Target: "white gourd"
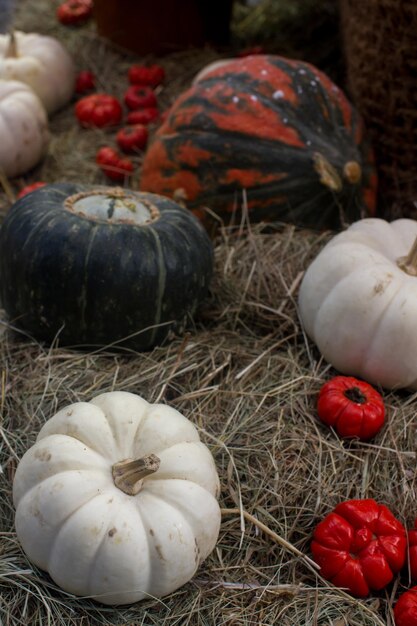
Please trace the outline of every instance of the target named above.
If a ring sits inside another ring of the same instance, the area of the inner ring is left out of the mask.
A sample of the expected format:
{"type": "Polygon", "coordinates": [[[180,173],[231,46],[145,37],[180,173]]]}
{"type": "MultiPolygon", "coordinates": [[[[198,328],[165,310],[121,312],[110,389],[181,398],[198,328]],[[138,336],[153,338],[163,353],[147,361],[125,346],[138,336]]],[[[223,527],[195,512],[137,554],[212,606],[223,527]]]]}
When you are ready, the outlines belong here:
{"type": "Polygon", "coordinates": [[[390,223],[373,217],[355,222],[345,231],[334,237],[322,250],[307,270],[301,284],[299,296],[299,312],[305,331],[315,343],[326,360],[342,373],[359,377],[371,383],[388,388],[404,388],[417,389],[417,247],[415,243],[417,236],[417,220],[399,219],[390,223]]]}
{"type": "Polygon", "coordinates": [[[0,78],[8,80],[19,80],[29,85],[41,100],[48,114],[52,113],[64,106],[71,98],[74,92],[76,70],[72,58],[62,44],[55,38],[35,33],[24,33],[16,30],[12,35],[0,35],[0,78]]]}
{"type": "Polygon", "coordinates": [[[125,392],[103,393],[89,402],[79,402],[62,409],[43,426],[33,447],[26,452],[17,468],[13,488],[17,535],[29,559],[42,569],[47,571],[56,583],[65,590],[79,596],[89,596],[105,604],[126,604],[151,596],[160,597],[170,593],[188,581],[216,544],[220,523],[220,511],[218,503],[219,481],[213,458],[192,423],[174,409],[162,404],[150,404],[137,395],[125,392]]]}
{"type": "Polygon", "coordinates": [[[22,82],[0,79],[0,168],[7,177],[14,177],[24,173],[36,165],[43,156],[47,149],[49,137],[46,113],[42,104],[34,92],[22,82]]]}

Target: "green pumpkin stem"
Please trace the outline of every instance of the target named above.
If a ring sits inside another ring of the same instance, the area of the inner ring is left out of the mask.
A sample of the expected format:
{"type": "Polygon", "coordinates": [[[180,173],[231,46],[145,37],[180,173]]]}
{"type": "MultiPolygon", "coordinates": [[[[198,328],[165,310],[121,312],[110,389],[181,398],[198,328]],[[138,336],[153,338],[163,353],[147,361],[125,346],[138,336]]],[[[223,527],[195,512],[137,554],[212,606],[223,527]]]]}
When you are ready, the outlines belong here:
{"type": "Polygon", "coordinates": [[[14,30],[10,30],[10,37],[9,41],[8,46],[5,53],[4,58],[16,58],[19,56],[18,53],[17,42],[14,30]]]}
{"type": "Polygon", "coordinates": [[[143,480],[146,476],[156,472],[160,466],[160,458],[153,454],[150,454],[136,460],[129,459],[116,463],[112,467],[112,473],[114,484],[125,493],[128,495],[137,495],[142,488],[143,480]]]}
{"type": "Polygon", "coordinates": [[[408,274],[413,276],[417,276],[417,236],[411,249],[407,256],[401,257],[397,260],[398,267],[408,274]]]}

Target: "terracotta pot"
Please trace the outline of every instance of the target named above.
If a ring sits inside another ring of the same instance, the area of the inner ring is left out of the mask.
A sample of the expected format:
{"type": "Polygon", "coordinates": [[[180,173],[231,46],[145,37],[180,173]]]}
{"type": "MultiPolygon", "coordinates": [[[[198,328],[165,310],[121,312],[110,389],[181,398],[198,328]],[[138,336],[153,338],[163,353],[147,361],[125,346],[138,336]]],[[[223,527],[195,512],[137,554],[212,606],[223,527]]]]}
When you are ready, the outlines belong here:
{"type": "Polygon", "coordinates": [[[207,43],[220,46],[228,44],[233,0],[94,0],[94,11],[98,32],[102,36],[123,47],[139,54],[155,53],[160,54],[190,47],[200,47],[207,43]]]}

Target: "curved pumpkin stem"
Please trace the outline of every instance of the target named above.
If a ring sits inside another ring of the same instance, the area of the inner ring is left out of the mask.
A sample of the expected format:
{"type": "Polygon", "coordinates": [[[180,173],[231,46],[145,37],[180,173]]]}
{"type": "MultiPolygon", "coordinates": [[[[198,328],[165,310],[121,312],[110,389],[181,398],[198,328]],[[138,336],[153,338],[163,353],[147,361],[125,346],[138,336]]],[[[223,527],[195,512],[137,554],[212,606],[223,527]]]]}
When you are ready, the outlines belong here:
{"type": "MultiPolygon", "coordinates": [[[[314,152],[313,157],[314,169],[319,174],[320,182],[332,190],[338,192],[342,190],[343,184],[341,177],[335,167],[329,162],[325,156],[318,152],[314,152]]],[[[343,168],[343,177],[349,184],[358,184],[362,177],[362,170],[360,164],[356,161],[347,161],[343,168]]]]}
{"type": "Polygon", "coordinates": [[[413,276],[417,276],[417,236],[411,249],[407,256],[401,257],[397,260],[397,266],[408,274],[413,276]]]}
{"type": "Polygon", "coordinates": [[[326,157],[320,153],[316,152],[313,156],[314,169],[318,174],[320,178],[320,182],[327,187],[333,191],[340,192],[343,186],[341,179],[338,173],[332,164],[328,161],[326,157]]]}
{"type": "Polygon", "coordinates": [[[14,30],[11,30],[10,35],[8,46],[5,53],[4,58],[16,58],[19,56],[18,53],[17,42],[14,30]]]}
{"type": "Polygon", "coordinates": [[[112,467],[112,474],[115,485],[128,495],[137,495],[142,488],[143,480],[146,476],[156,472],[160,466],[160,458],[153,454],[150,454],[136,460],[127,459],[118,463],[115,463],[112,467]]]}
{"type": "Polygon", "coordinates": [[[129,459],[115,463],[112,467],[112,472],[114,484],[125,493],[129,496],[135,496],[142,488],[143,479],[150,474],[154,474],[159,468],[162,460],[154,454],[148,454],[140,459],[133,460],[129,459]]]}

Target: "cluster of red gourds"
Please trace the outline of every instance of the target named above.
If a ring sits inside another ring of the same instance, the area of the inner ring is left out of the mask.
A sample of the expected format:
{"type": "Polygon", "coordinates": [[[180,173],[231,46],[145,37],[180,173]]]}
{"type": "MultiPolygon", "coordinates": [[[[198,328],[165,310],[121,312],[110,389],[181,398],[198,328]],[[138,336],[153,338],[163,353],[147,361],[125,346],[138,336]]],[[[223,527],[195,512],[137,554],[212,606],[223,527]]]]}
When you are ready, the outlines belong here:
{"type": "MultiPolygon", "coordinates": [[[[372,499],[348,500],[340,504],[318,524],[314,532],[311,548],[314,559],[320,566],[322,576],[336,585],[345,588],[357,597],[367,597],[370,592],[383,589],[408,562],[411,581],[417,582],[417,518],[414,530],[407,531],[386,506],[378,503],[372,499]]],[[[383,398],[372,386],[365,382],[352,377],[336,376],[322,386],[318,395],[317,412],[321,422],[334,429],[340,437],[368,441],[378,433],[384,424],[385,410],[383,398]]],[[[395,606],[394,613],[397,626],[417,626],[417,585],[402,595],[395,606]]]]}
{"type": "MultiPolygon", "coordinates": [[[[159,115],[157,100],[154,90],[164,81],[165,73],[161,66],[155,64],[150,66],[138,65],[132,66],[128,72],[128,78],[130,85],[124,95],[124,103],[129,111],[126,117],[127,125],[120,128],[116,134],[116,141],[119,149],[126,154],[137,154],[145,149],[148,139],[148,132],[147,125],[158,121],[159,115]]],[[[118,126],[123,122],[123,108],[121,103],[115,96],[104,93],[83,94],[95,88],[95,80],[91,72],[84,71],[79,74],[76,86],[76,93],[83,96],[76,102],[75,113],[79,123],[82,127],[110,128],[118,126]]],[[[134,165],[131,159],[122,155],[115,147],[105,145],[100,148],[96,155],[96,162],[107,177],[112,180],[120,182],[127,176],[131,175],[134,169],[134,165]]]]}
{"type": "MultiPolygon", "coordinates": [[[[156,95],[154,89],[165,80],[165,71],[160,65],[154,64],[149,66],[139,65],[133,65],[128,72],[130,86],[125,93],[124,102],[129,111],[126,117],[127,125],[120,128],[116,134],[116,141],[121,151],[126,154],[138,154],[145,149],[148,139],[148,125],[159,121],[160,117],[156,95]]],[[[109,94],[103,93],[89,93],[96,89],[96,78],[90,70],[82,70],[77,76],[75,86],[75,94],[80,97],[75,106],[75,114],[81,126],[88,128],[111,128],[120,125],[123,119],[123,106],[117,98],[109,94]]],[[[122,156],[118,150],[111,146],[101,146],[96,155],[96,162],[102,171],[109,179],[120,182],[124,181],[126,176],[131,175],[134,169],[133,160],[122,156]]],[[[44,182],[38,181],[22,188],[17,197],[18,199],[44,185],[44,182]]]]}

